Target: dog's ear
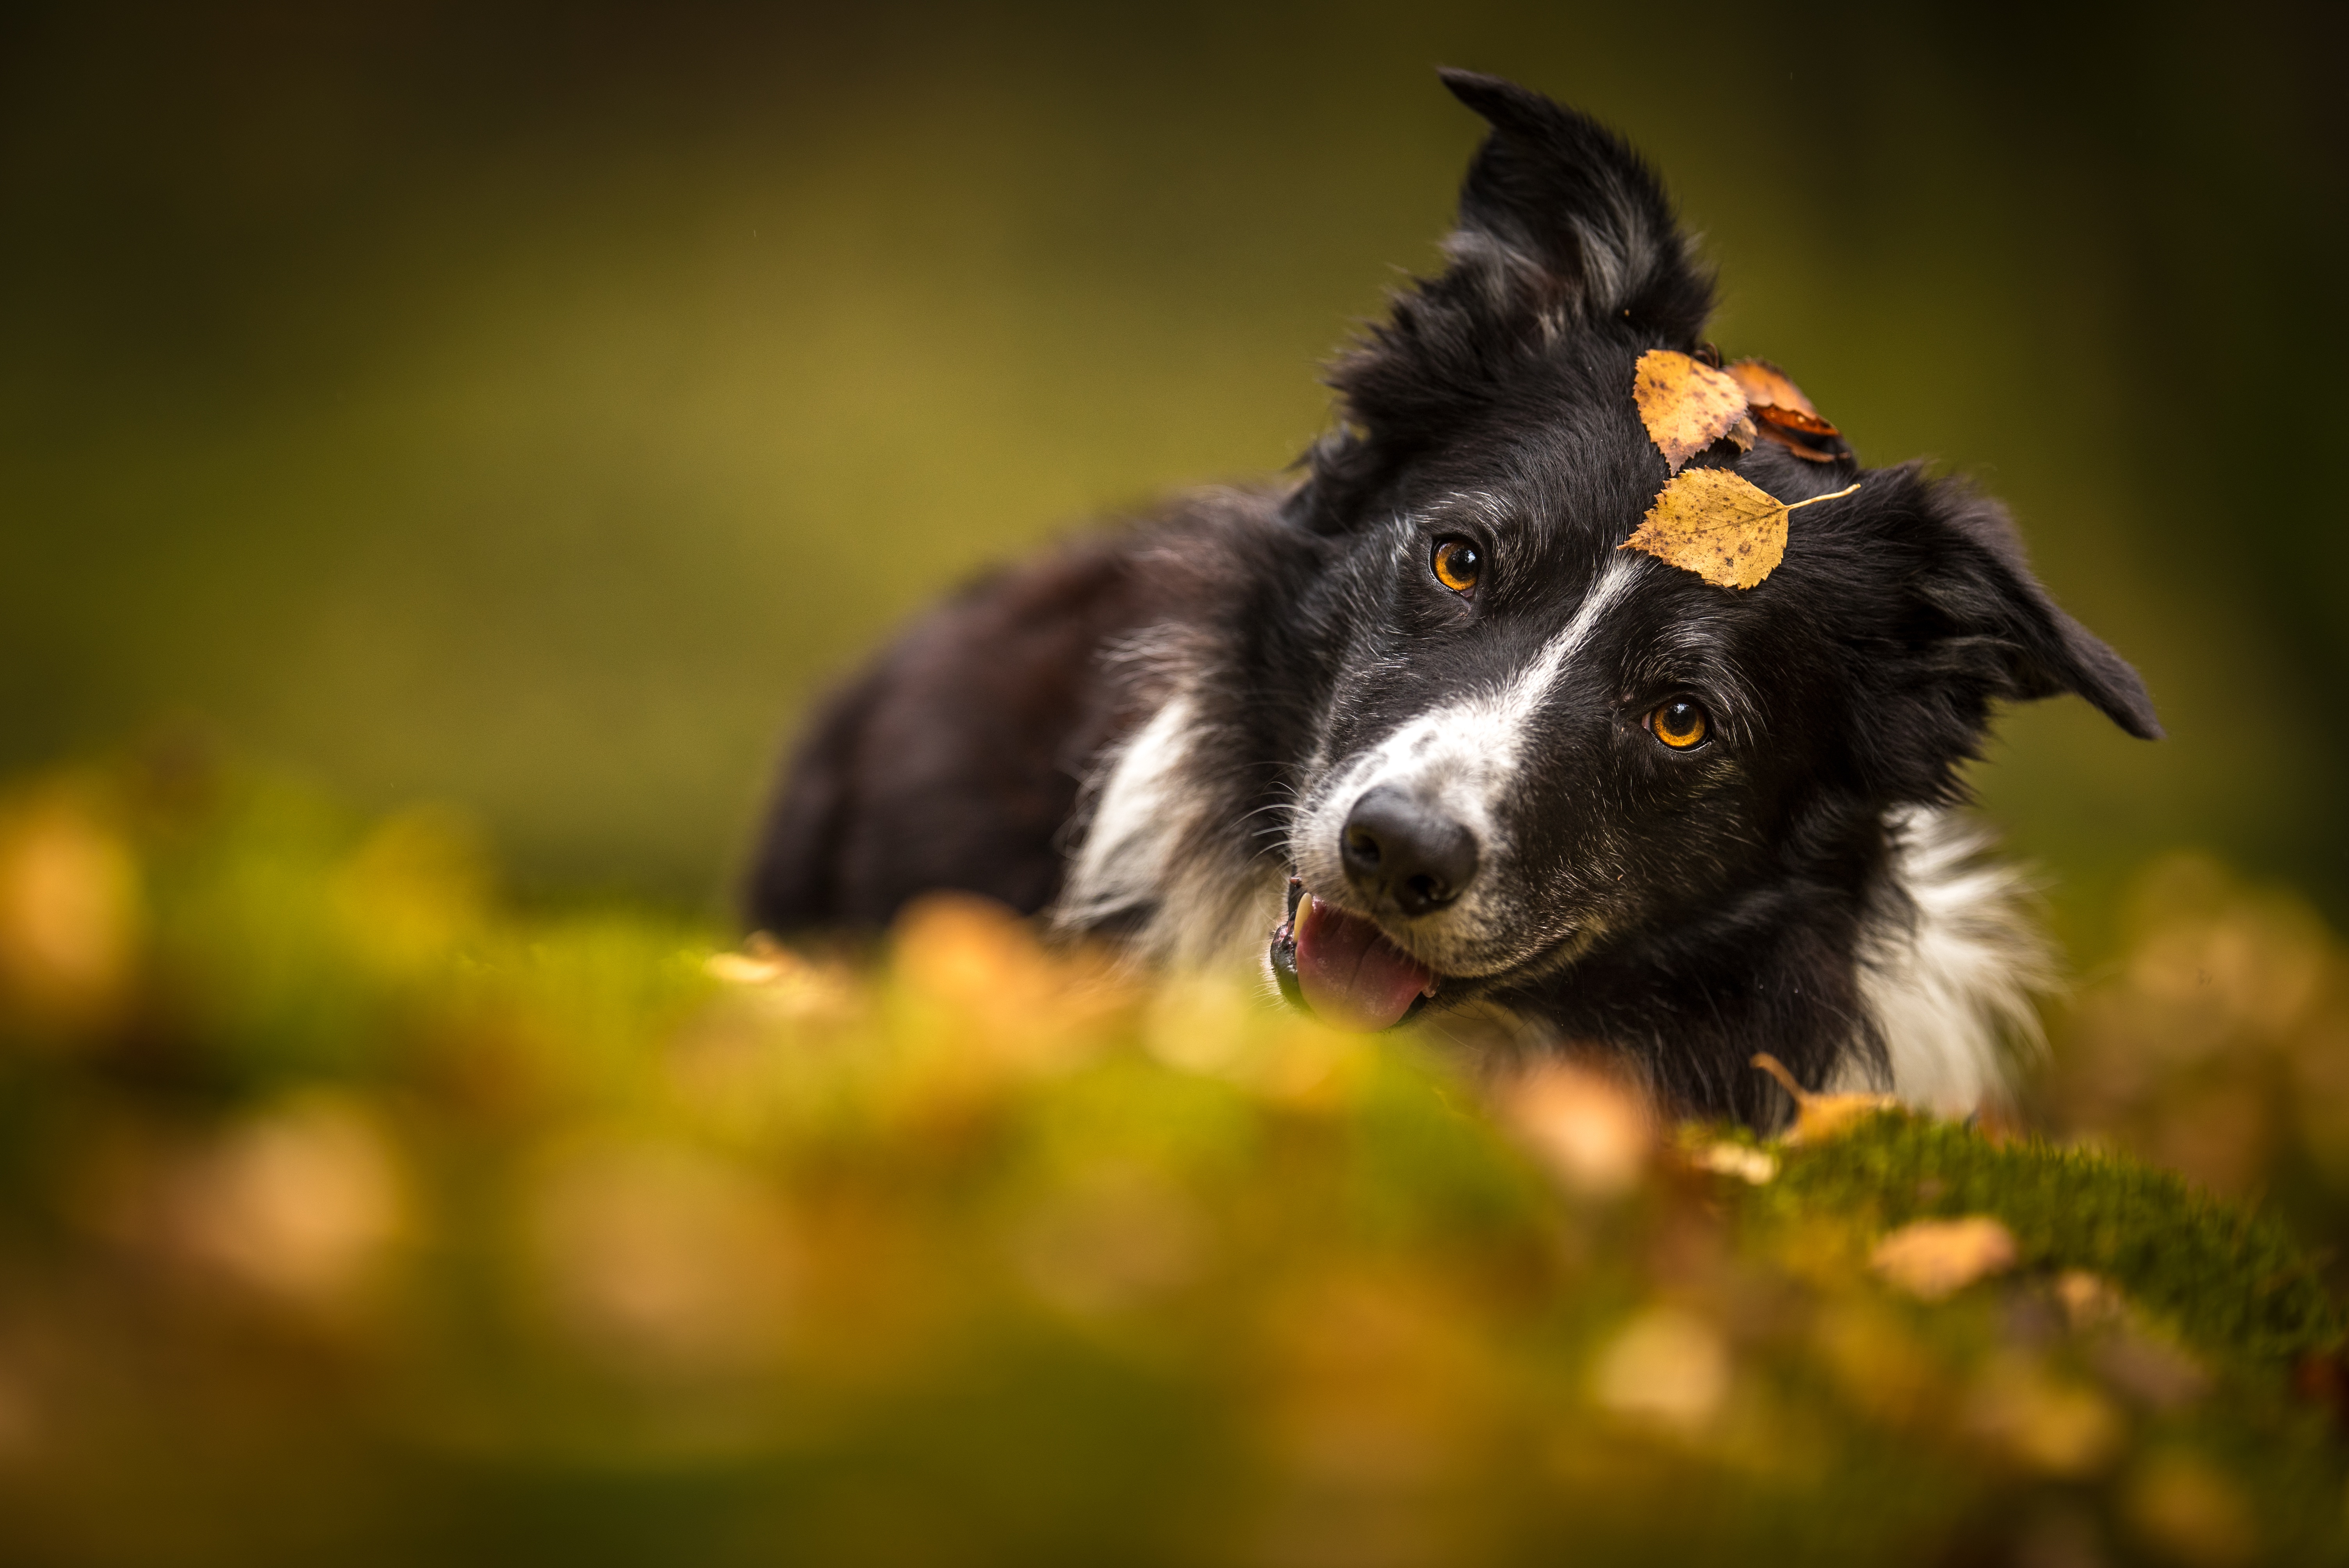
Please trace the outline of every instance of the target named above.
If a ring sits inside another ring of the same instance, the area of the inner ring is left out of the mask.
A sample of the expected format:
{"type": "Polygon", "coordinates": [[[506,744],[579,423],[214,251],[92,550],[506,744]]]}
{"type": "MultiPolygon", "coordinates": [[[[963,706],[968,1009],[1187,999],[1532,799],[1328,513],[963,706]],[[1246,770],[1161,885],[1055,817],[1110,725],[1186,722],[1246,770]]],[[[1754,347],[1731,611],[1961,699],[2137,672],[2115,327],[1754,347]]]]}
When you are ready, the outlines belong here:
{"type": "Polygon", "coordinates": [[[1471,163],[1462,191],[1458,225],[1444,243],[1448,267],[1397,296],[1390,321],[1375,325],[1333,367],[1330,382],[1342,397],[1348,425],[1323,437],[1304,457],[1310,477],[1287,502],[1286,514],[1318,532],[1342,532],[1391,506],[1394,482],[1420,455],[1440,449],[1501,395],[1512,365],[1541,358],[1571,329],[1610,330],[1635,346],[1696,349],[1712,304],[1710,279],[1693,265],[1660,181],[1627,143],[1595,120],[1498,77],[1446,69],[1444,84],[1493,127],[1471,163]]]}
{"type": "Polygon", "coordinates": [[[1493,128],[1470,165],[1460,197],[1459,226],[1445,246],[1455,271],[1484,273],[1486,287],[1511,290],[1536,311],[1625,321],[1681,348],[1694,349],[1712,305],[1710,282],[1692,264],[1665,191],[1655,175],[1627,142],[1592,119],[1500,77],[1447,68],[1439,74],[1451,91],[1493,128]]]}
{"type": "Polygon", "coordinates": [[[1909,638],[1922,645],[1930,665],[1979,704],[1982,699],[2028,700],[2071,692],[2087,700],[2126,732],[2147,740],[2164,734],[2142,679],[2116,653],[2054,603],[2030,570],[2011,521],[2002,507],[1953,480],[1921,487],[1927,519],[1922,538],[1909,536],[1924,553],[1907,575],[1913,616],[1909,638]]]}

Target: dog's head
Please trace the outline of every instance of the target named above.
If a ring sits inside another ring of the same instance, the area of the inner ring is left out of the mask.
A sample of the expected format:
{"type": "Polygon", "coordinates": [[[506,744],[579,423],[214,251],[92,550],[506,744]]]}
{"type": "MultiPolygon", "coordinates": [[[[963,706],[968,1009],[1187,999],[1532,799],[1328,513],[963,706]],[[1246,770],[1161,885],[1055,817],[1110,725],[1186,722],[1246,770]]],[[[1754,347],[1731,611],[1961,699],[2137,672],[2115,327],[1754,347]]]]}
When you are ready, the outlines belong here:
{"type": "Polygon", "coordinates": [[[1653,348],[1699,355],[1712,294],[1654,176],[1621,140],[1589,119],[1497,78],[1451,72],[1446,85],[1492,126],[1468,172],[1444,273],[1413,287],[1335,374],[1345,425],[1316,448],[1288,516],[1322,542],[1300,629],[1328,658],[1288,851],[1309,894],[1293,958],[1317,1008],[1366,1026],[1393,1022],[1422,991],[1459,997],[1536,984],[1610,940],[1684,927],[1787,875],[1822,875],[1880,841],[1889,810],[1951,800],[1995,702],[2075,692],[2140,738],[2159,733],[2147,693],[2130,667],[2053,603],[2031,575],[2002,511],[1959,484],[1909,468],[1861,470],[1840,444],[1716,443],[1691,466],[1728,468],[1785,502],[1861,488],[1793,513],[1783,562],[1752,589],[1726,588],[1624,545],[1667,483],[1668,466],[1634,406],[1634,366],[1653,348]]]}

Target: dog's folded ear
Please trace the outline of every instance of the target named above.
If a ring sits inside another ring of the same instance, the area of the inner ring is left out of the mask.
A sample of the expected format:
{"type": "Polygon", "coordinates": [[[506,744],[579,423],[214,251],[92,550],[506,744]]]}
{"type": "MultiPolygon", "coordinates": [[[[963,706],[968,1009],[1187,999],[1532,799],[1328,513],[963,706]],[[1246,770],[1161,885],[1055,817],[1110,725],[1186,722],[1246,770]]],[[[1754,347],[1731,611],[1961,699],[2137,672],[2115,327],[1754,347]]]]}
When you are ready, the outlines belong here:
{"type": "Polygon", "coordinates": [[[1936,489],[1930,511],[1937,527],[1925,564],[1910,580],[1924,617],[1933,665],[1982,696],[2023,701],[2071,692],[2087,700],[2129,735],[2149,740],[2164,734],[2142,679],[2116,652],[2055,604],[2030,571],[2008,515],[1994,502],[1946,480],[1936,489]]]}
{"type": "Polygon", "coordinates": [[[1455,269],[1487,274],[1487,283],[1516,291],[1537,312],[1579,315],[1588,320],[1620,319],[1686,349],[1695,347],[1711,308],[1710,282],[1693,266],[1661,182],[1626,141],[1591,118],[1500,77],[1447,68],[1439,74],[1451,91],[1493,128],[1470,166],[1460,197],[1459,226],[1445,246],[1455,269]]]}

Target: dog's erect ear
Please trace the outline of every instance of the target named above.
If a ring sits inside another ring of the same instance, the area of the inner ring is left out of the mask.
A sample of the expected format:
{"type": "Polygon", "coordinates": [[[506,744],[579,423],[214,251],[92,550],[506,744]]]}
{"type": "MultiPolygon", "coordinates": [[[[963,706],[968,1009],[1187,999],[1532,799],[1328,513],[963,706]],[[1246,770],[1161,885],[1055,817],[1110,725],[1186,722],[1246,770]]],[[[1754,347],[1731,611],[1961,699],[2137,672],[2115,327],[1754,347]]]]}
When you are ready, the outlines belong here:
{"type": "Polygon", "coordinates": [[[1372,326],[1330,374],[1353,428],[1332,431],[1305,454],[1311,476],[1284,510],[1316,531],[1340,532],[1386,511],[1394,481],[1422,453],[1439,449],[1500,393],[1503,368],[1523,356],[1540,357],[1572,326],[1615,328],[1635,345],[1696,350],[1711,305],[1711,283],[1692,263],[1660,182],[1627,143],[1593,119],[1498,77],[1446,69],[1444,84],[1492,125],[1463,183],[1458,226],[1444,243],[1449,267],[1396,297],[1391,320],[1372,326]]]}
{"type": "Polygon", "coordinates": [[[1943,531],[1926,567],[1912,581],[1937,636],[1932,639],[1934,663],[1986,696],[2026,701],[2071,692],[2088,701],[2130,735],[2149,740],[2164,734],[2142,679],[2118,655],[2055,604],[2031,573],[2009,518],[1996,503],[1945,482],[1934,499],[1943,531]]]}
{"type": "Polygon", "coordinates": [[[1492,76],[1447,68],[1439,74],[1451,91],[1493,128],[1467,170],[1460,200],[1459,227],[1445,247],[1456,269],[1489,269],[1541,311],[1579,314],[1590,320],[1620,319],[1693,350],[1712,305],[1709,282],[1692,263],[1661,182],[1626,142],[1599,122],[1528,89],[1492,76]]]}

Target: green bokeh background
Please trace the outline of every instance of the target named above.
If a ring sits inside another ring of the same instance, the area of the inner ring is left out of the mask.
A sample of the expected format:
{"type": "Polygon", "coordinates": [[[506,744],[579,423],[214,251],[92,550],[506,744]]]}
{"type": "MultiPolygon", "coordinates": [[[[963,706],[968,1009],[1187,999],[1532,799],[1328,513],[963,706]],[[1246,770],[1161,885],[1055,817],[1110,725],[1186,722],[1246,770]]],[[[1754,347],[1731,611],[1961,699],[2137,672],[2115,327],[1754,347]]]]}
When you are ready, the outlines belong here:
{"type": "Polygon", "coordinates": [[[1784,363],[1872,462],[1931,454],[2008,498],[2055,593],[2145,671],[2173,737],[2144,747],[2069,699],[2012,715],[1978,783],[2010,842],[2044,869],[2075,949],[2101,952],[2115,889],[2158,850],[2201,843],[2349,914],[2349,729],[2331,715],[2349,669],[2349,540],[2335,478],[2349,402],[2331,345],[2345,225],[2341,7],[1379,5],[481,6],[374,2],[324,8],[80,5],[13,9],[0,38],[0,767],[23,768],[179,725],[318,775],[368,805],[433,797],[476,812],[528,891],[616,892],[721,910],[781,733],[812,695],[926,599],[983,564],[1174,487],[1278,469],[1328,418],[1316,366],[1405,270],[1428,268],[1477,125],[1433,79],[1438,62],[1511,74],[1610,119],[1662,167],[1725,282],[1718,342],[1784,363]]]}

